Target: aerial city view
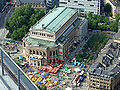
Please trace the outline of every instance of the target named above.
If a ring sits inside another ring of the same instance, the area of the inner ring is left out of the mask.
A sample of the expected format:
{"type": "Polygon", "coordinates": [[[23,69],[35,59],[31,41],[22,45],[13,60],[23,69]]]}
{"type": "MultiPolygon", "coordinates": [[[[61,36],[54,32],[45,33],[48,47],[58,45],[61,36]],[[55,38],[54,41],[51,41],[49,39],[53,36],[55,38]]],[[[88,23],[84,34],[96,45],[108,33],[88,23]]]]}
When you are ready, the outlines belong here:
{"type": "Polygon", "coordinates": [[[0,0],[0,90],[120,90],[120,0],[0,0]]]}

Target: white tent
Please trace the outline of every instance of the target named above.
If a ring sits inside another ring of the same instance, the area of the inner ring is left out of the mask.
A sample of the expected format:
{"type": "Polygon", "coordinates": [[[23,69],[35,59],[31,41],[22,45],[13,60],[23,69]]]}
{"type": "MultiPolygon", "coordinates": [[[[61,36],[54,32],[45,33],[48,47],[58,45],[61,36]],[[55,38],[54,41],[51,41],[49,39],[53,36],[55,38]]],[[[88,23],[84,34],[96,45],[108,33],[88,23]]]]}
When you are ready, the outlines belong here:
{"type": "Polygon", "coordinates": [[[80,72],[81,71],[80,68],[75,68],[74,71],[76,72],[80,72]]]}
{"type": "Polygon", "coordinates": [[[72,88],[68,87],[64,90],[74,90],[72,88]]]}

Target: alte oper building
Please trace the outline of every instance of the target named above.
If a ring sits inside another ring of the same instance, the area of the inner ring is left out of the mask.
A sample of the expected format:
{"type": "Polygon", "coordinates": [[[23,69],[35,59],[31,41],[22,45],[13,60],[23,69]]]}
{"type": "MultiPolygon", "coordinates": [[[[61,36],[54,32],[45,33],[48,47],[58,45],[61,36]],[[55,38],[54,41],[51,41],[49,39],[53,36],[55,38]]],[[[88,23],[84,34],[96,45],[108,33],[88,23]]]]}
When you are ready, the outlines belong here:
{"type": "Polygon", "coordinates": [[[34,25],[29,29],[30,33],[26,35],[23,39],[24,45],[24,50],[23,50],[30,65],[36,66],[47,65],[49,61],[54,63],[58,60],[63,60],[66,58],[65,55],[66,52],[69,52],[69,48],[73,46],[74,42],[82,42],[87,33],[88,24],[86,19],[84,18],[79,18],[76,11],[72,9],[63,7],[58,7],[60,8],[55,8],[46,15],[34,25]]]}

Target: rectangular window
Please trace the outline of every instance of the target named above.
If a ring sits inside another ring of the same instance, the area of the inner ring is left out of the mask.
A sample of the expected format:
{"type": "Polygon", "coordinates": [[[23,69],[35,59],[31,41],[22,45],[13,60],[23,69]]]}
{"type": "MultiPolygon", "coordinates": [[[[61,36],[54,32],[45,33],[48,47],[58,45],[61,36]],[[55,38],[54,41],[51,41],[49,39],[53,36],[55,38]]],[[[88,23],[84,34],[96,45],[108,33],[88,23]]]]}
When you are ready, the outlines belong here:
{"type": "Polygon", "coordinates": [[[77,5],[84,6],[84,4],[83,4],[79,4],[77,5]]]}
{"type": "Polygon", "coordinates": [[[67,4],[67,2],[59,2],[62,4],[67,4]]]}
{"type": "Polygon", "coordinates": [[[74,1],[76,3],[79,1],[74,1]]]}
{"type": "Polygon", "coordinates": [[[93,5],[89,5],[93,7],[95,6],[93,5]]]}

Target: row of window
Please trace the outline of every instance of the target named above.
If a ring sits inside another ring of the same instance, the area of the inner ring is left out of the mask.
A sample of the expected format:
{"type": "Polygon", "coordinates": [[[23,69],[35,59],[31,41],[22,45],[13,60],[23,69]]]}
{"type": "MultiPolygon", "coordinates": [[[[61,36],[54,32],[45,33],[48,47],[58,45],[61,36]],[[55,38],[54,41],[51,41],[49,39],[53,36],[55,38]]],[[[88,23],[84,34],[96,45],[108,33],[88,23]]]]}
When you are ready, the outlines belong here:
{"type": "Polygon", "coordinates": [[[46,56],[45,52],[41,52],[36,50],[37,51],[33,50],[34,51],[30,50],[29,49],[29,54],[43,55],[46,56]]]}
{"type": "MultiPolygon", "coordinates": [[[[68,3],[69,2],[73,2],[73,0],[68,0],[68,3]]],[[[89,1],[98,1],[96,0],[86,0],[89,1]]],[[[75,3],[78,3],[78,1],[74,0],[75,3]]],[[[63,0],[66,1],[67,1],[67,0],[63,0]]]]}
{"type": "Polygon", "coordinates": [[[105,79],[101,78],[91,77],[92,80],[95,79],[107,81],[109,81],[109,79],[105,79]]]}
{"type": "Polygon", "coordinates": [[[42,33],[32,32],[33,35],[38,35],[42,36],[53,37],[53,35],[46,34],[42,33]]]}
{"type": "MultiPolygon", "coordinates": [[[[62,4],[67,4],[67,2],[59,2],[62,4]]],[[[83,4],[79,4],[78,2],[78,5],[83,6],[85,5],[83,4]]],[[[89,5],[93,7],[95,6],[93,5],[89,5]]]]}
{"type": "Polygon", "coordinates": [[[105,87],[103,88],[99,87],[101,88],[97,87],[91,86],[89,87],[92,88],[99,90],[109,90],[105,87]]]}
{"type": "Polygon", "coordinates": [[[50,56],[54,56],[57,55],[57,50],[52,52],[51,50],[50,52],[50,56]]]}

